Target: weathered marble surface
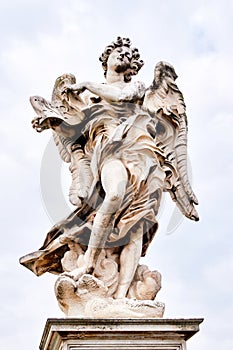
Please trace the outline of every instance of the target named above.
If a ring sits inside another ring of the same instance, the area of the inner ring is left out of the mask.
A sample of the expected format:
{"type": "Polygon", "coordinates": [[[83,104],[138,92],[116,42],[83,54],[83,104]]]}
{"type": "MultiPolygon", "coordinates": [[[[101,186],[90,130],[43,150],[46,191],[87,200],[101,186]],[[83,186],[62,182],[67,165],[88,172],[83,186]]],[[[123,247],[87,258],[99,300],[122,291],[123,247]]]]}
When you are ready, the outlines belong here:
{"type": "Polygon", "coordinates": [[[119,38],[106,48],[100,58],[105,73],[106,83],[88,82],[76,83],[76,78],[71,74],[64,74],[55,81],[51,103],[38,95],[30,98],[31,103],[37,115],[31,123],[38,133],[46,129],[51,129],[62,160],[69,163],[72,181],[69,193],[70,202],[77,207],[70,216],[53,227],[49,232],[42,247],[37,251],[21,258],[20,263],[30,269],[38,276],[46,272],[58,274],[55,291],[61,309],[68,315],[99,317],[107,317],[111,310],[113,317],[121,311],[123,317],[162,317],[164,305],[155,301],[156,295],[161,287],[161,274],[139,264],[140,257],[144,256],[158,228],[156,217],[159,209],[162,193],[168,191],[182,213],[191,220],[199,220],[195,207],[198,202],[189,182],[187,170],[187,119],[183,97],[175,82],[177,76],[174,69],[169,63],[160,62],[155,66],[154,79],[148,89],[141,81],[132,81],[132,77],[137,74],[143,64],[137,49],[131,47],[130,39],[119,38]]]}
{"type": "MultiPolygon", "coordinates": [[[[78,315],[79,317],[110,318],[159,318],[163,317],[165,306],[163,303],[155,301],[149,294],[143,295],[145,299],[133,299],[129,293],[129,297],[122,299],[114,299],[108,296],[109,290],[105,283],[97,278],[89,274],[83,274],[76,283],[71,277],[61,276],[57,279],[55,286],[55,293],[61,309],[65,314],[67,316],[74,317],[78,315]]],[[[157,291],[155,287],[153,290],[153,297],[155,297],[157,291]]],[[[143,291],[146,291],[146,286],[144,286],[143,291]]]]}
{"type": "Polygon", "coordinates": [[[45,327],[40,346],[40,350],[58,350],[62,349],[71,350],[84,350],[88,349],[99,350],[111,350],[115,349],[128,350],[162,350],[186,350],[186,341],[199,331],[199,326],[204,319],[132,319],[128,320],[124,319],[82,319],[68,318],[66,319],[48,319],[45,327]]]}

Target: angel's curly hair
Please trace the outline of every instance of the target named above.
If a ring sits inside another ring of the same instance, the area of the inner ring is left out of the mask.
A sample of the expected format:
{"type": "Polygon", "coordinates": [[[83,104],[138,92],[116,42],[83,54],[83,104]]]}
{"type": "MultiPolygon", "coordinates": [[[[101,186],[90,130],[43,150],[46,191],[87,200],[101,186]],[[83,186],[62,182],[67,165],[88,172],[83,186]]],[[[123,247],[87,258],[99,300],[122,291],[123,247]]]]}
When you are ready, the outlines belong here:
{"type": "Polygon", "coordinates": [[[110,55],[113,51],[115,49],[119,47],[123,47],[124,46],[130,48],[132,52],[132,57],[130,62],[130,66],[126,73],[124,77],[125,82],[127,82],[131,81],[131,78],[134,74],[135,76],[144,64],[144,60],[140,60],[140,55],[137,48],[132,48],[130,39],[128,38],[117,37],[117,40],[112,42],[111,44],[107,46],[102,54],[98,59],[102,62],[102,66],[104,70],[104,75],[106,78],[107,68],[107,62],[110,55]]]}

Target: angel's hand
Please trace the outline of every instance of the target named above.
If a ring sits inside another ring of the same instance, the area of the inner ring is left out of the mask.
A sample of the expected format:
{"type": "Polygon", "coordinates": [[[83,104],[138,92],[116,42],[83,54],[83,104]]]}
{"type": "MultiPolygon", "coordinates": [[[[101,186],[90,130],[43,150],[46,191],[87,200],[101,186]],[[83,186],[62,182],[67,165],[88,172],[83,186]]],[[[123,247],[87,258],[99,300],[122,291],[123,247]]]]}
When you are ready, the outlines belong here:
{"type": "Polygon", "coordinates": [[[70,92],[72,92],[76,94],[79,94],[85,91],[86,89],[85,83],[80,83],[76,84],[69,84],[69,85],[67,84],[62,91],[62,94],[66,95],[70,92]]]}

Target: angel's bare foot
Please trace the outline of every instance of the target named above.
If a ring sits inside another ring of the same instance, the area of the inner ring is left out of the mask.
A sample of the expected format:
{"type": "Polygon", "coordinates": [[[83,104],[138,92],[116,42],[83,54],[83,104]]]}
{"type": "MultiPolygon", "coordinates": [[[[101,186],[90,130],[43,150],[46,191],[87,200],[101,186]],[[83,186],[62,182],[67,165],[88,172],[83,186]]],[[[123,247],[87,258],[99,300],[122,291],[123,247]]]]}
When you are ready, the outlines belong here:
{"type": "Polygon", "coordinates": [[[89,266],[84,265],[84,266],[77,268],[69,272],[64,272],[60,275],[65,276],[66,276],[70,277],[76,281],[83,275],[86,274],[92,274],[92,273],[94,269],[92,266],[87,267],[89,266]]]}
{"type": "Polygon", "coordinates": [[[84,266],[85,267],[81,267],[73,270],[69,272],[64,272],[60,275],[65,276],[72,278],[75,282],[76,281],[83,275],[87,273],[87,268],[84,266]]]}

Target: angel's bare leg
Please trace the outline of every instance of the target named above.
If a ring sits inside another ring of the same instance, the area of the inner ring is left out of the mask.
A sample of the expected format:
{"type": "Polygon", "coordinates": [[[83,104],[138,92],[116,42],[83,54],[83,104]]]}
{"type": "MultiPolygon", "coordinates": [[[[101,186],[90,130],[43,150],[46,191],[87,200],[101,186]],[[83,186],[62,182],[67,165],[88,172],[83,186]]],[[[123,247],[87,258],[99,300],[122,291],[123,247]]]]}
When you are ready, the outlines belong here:
{"type": "MultiPolygon", "coordinates": [[[[120,270],[119,281],[117,289],[114,296],[117,299],[126,297],[129,287],[133,280],[141,255],[142,251],[143,237],[144,232],[143,229],[144,224],[145,223],[141,222],[136,232],[131,234],[130,238],[130,242],[124,247],[121,253],[120,260],[120,270]]],[[[156,202],[155,200],[154,204],[154,209],[156,213],[159,209],[162,193],[160,185],[162,186],[163,182],[162,183],[160,176],[160,172],[157,179],[158,185],[156,202]]]]}
{"type": "Polygon", "coordinates": [[[127,172],[123,164],[120,160],[111,160],[104,164],[101,174],[101,180],[102,186],[105,192],[105,198],[94,219],[93,226],[87,250],[84,257],[85,265],[80,269],[76,271],[76,280],[82,273],[90,273],[94,268],[99,255],[107,240],[108,236],[112,229],[114,221],[114,215],[119,208],[121,204],[125,194],[126,186],[128,181],[128,177],[127,172]]]}
{"type": "Polygon", "coordinates": [[[142,250],[143,230],[143,223],[141,223],[136,233],[131,234],[130,242],[124,247],[121,253],[120,258],[120,266],[119,283],[117,289],[115,293],[114,298],[119,299],[124,298],[126,295],[132,281],[134,277],[136,269],[138,265],[142,250]]]}

